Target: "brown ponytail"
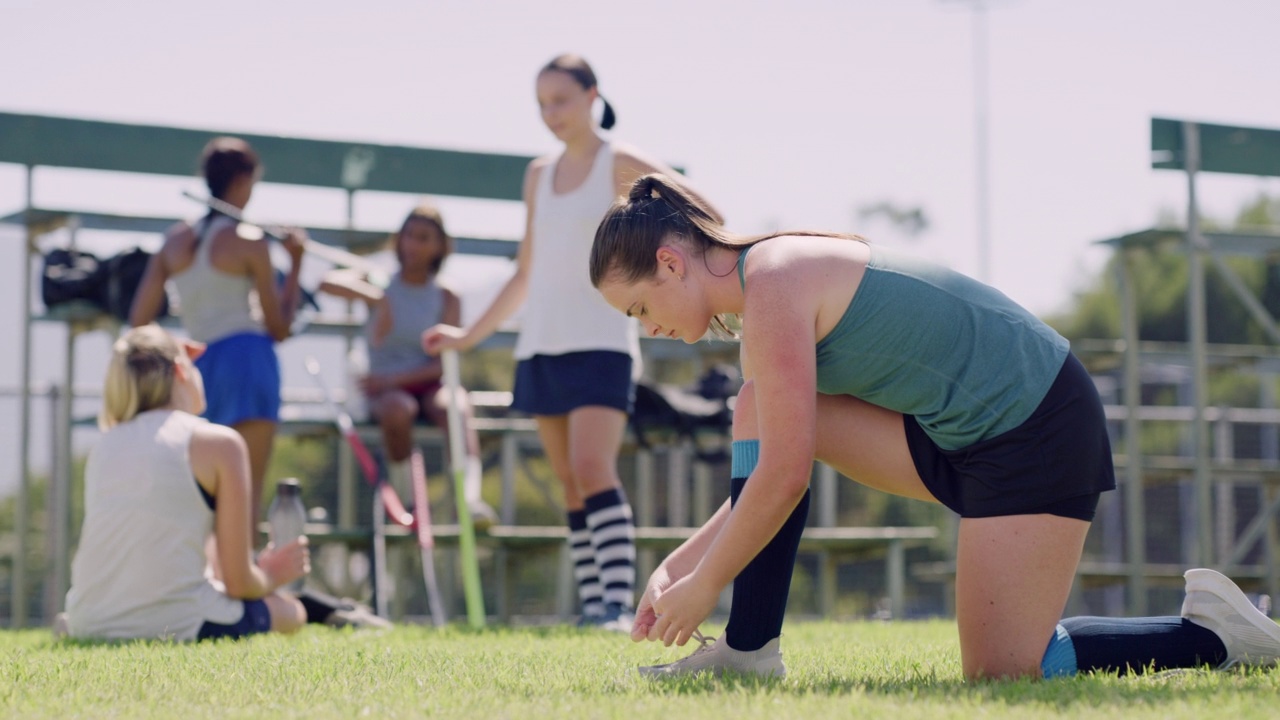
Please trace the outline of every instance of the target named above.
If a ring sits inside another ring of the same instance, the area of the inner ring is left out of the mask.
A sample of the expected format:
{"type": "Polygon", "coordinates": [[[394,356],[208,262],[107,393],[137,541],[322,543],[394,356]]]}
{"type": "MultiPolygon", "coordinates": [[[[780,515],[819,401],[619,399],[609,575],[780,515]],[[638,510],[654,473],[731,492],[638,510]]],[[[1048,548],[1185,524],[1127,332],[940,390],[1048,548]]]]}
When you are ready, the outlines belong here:
{"type": "Polygon", "coordinates": [[[604,217],[595,234],[590,260],[590,275],[592,284],[598,288],[603,280],[610,276],[622,282],[631,283],[651,277],[657,270],[656,250],[673,236],[689,243],[697,254],[704,255],[713,245],[735,249],[751,244],[749,240],[730,233],[717,222],[707,207],[676,182],[661,174],[649,174],[637,179],[631,187],[626,199],[617,200],[604,217]]]}
{"type": "MultiPolygon", "coordinates": [[[[658,270],[656,255],[659,246],[680,239],[706,263],[706,255],[714,246],[737,251],[766,239],[790,235],[824,236],[863,240],[860,236],[816,231],[777,232],[764,235],[746,236],[731,233],[718,222],[706,206],[679,184],[662,174],[650,174],[637,179],[632,185],[625,199],[618,199],[607,212],[598,227],[591,251],[589,269],[591,282],[598,290],[605,279],[630,285],[651,278],[658,270]]],[[[717,316],[713,328],[720,335],[734,336],[730,328],[734,324],[729,318],[717,316]]]]}

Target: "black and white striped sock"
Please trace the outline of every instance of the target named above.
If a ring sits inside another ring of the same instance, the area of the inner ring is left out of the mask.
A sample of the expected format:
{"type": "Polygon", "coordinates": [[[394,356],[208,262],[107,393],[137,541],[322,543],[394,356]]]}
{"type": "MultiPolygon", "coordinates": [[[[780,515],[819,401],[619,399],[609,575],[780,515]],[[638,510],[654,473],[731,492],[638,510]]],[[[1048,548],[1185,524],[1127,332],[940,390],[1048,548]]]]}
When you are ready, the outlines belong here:
{"type": "Polygon", "coordinates": [[[599,571],[597,567],[585,510],[572,510],[567,513],[569,530],[570,554],[583,616],[603,616],[605,609],[599,571]]]}
{"type": "Polygon", "coordinates": [[[620,487],[585,498],[586,517],[596,565],[599,569],[605,605],[617,605],[629,610],[634,607],[633,589],[635,584],[636,568],[635,529],[632,510],[620,487]]]}

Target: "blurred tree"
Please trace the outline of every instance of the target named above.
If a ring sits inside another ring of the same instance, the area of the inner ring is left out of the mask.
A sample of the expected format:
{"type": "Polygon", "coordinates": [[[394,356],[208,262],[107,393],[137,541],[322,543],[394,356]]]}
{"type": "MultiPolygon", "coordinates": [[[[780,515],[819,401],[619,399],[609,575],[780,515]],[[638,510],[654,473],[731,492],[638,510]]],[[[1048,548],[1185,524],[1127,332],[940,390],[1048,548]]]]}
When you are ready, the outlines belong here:
{"type": "MultiPolygon", "coordinates": [[[[1134,281],[1138,298],[1140,336],[1144,340],[1181,342],[1187,339],[1186,295],[1187,287],[1187,263],[1185,254],[1171,246],[1132,250],[1134,281]]],[[[1103,271],[1075,296],[1073,306],[1065,312],[1046,318],[1047,322],[1070,340],[1120,338],[1120,307],[1116,282],[1117,255],[1108,261],[1103,271]]],[[[1206,277],[1206,295],[1209,343],[1267,344],[1269,339],[1263,330],[1256,324],[1216,271],[1208,270],[1206,277]]],[[[1227,263],[1262,300],[1273,314],[1280,314],[1280,255],[1260,260],[1254,258],[1238,257],[1227,258],[1227,263]]],[[[1280,226],[1280,199],[1261,194],[1241,208],[1230,228],[1237,230],[1275,232],[1280,226]]],[[[1210,230],[1224,225],[1206,221],[1205,229],[1210,230]]]]}

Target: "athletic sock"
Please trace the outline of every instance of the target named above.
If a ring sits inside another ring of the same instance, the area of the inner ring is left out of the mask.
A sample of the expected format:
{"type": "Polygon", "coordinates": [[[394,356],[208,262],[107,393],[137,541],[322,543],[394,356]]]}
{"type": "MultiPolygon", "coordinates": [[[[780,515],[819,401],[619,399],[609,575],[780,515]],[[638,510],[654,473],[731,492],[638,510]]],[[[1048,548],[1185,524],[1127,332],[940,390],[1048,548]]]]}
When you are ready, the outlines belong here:
{"type": "Polygon", "coordinates": [[[589,528],[591,545],[603,588],[603,599],[606,605],[615,605],[629,610],[634,607],[634,591],[636,568],[635,530],[632,509],[621,489],[615,488],[585,498],[586,521],[589,528]]]}
{"type": "Polygon", "coordinates": [[[400,461],[392,461],[388,463],[388,479],[398,495],[411,505],[413,496],[412,489],[411,452],[410,456],[400,461]]]}
{"type": "Polygon", "coordinates": [[[602,616],[605,610],[599,573],[591,543],[591,536],[587,524],[587,514],[585,510],[569,510],[567,516],[570,533],[570,554],[583,616],[602,616]]]}
{"type": "Polygon", "coordinates": [[[1067,677],[1076,675],[1078,671],[1078,661],[1072,640],[1070,636],[1062,625],[1057,625],[1047,648],[1041,664],[1042,673],[1044,678],[1067,677]]]}
{"type": "Polygon", "coordinates": [[[1141,673],[1151,669],[1157,671],[1174,668],[1187,668],[1208,665],[1215,668],[1225,661],[1227,653],[1222,640],[1212,631],[1183,618],[1175,616],[1136,618],[1117,618],[1082,616],[1062,620],[1060,626],[1067,634],[1075,652],[1076,664],[1080,671],[1100,671],[1126,673],[1141,673]]]}
{"type": "MultiPolygon", "coordinates": [[[[761,648],[771,640],[780,636],[798,547],[807,520],[811,494],[807,490],[780,530],[735,578],[729,619],[725,632],[725,639],[730,648],[740,651],[753,651],[761,648]]],[[[732,442],[731,503],[736,503],[758,460],[759,440],[732,442]]]]}
{"type": "Polygon", "coordinates": [[[482,490],[483,468],[480,457],[468,456],[465,463],[464,482],[464,500],[469,503],[477,503],[482,501],[482,490]]]}
{"type": "Polygon", "coordinates": [[[312,590],[305,590],[297,594],[297,598],[304,607],[307,623],[323,623],[338,609],[346,605],[342,601],[332,596],[312,590]]]}

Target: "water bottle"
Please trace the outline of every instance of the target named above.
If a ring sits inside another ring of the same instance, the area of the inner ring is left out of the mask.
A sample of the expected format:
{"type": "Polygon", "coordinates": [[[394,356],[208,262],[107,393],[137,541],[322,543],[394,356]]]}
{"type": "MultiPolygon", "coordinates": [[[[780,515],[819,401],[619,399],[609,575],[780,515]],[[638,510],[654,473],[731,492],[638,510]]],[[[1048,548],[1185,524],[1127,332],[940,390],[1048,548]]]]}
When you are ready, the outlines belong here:
{"type": "MultiPolygon", "coordinates": [[[[306,517],[306,511],[302,501],[300,485],[296,478],[285,478],[277,482],[276,494],[269,507],[268,516],[270,531],[270,541],[276,548],[280,548],[294,541],[303,534],[306,517]]],[[[301,589],[303,582],[301,578],[287,585],[285,589],[296,591],[301,589]]]]}

